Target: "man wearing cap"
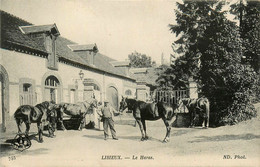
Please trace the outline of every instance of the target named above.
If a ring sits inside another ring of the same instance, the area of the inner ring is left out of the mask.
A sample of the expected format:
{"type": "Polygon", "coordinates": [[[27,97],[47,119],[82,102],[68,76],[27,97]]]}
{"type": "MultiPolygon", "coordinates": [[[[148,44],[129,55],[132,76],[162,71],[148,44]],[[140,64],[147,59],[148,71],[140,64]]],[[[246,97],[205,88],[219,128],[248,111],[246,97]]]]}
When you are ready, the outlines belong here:
{"type": "Polygon", "coordinates": [[[114,121],[113,119],[114,115],[114,111],[116,112],[113,107],[110,106],[108,101],[106,99],[104,102],[104,106],[101,110],[102,115],[103,119],[104,136],[104,139],[107,140],[108,134],[108,125],[110,128],[110,132],[111,130],[112,137],[114,140],[118,140],[118,138],[116,136],[116,132],[114,128],[114,121]]]}

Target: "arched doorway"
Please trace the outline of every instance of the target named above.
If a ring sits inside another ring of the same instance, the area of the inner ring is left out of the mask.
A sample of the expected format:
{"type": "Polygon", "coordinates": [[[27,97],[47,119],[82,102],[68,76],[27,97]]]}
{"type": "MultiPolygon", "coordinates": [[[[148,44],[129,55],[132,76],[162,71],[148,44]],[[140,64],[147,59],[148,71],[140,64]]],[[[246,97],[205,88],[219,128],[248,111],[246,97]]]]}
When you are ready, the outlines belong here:
{"type": "Polygon", "coordinates": [[[0,130],[4,132],[6,131],[6,119],[8,115],[9,109],[9,81],[7,72],[4,67],[0,65],[0,130]]]}
{"type": "Polygon", "coordinates": [[[107,99],[110,103],[113,108],[117,110],[118,110],[118,90],[113,86],[109,86],[107,90],[107,95],[106,93],[107,99]]]}
{"type": "Polygon", "coordinates": [[[60,83],[58,79],[55,76],[51,75],[47,77],[45,81],[44,92],[44,101],[52,101],[56,103],[59,103],[61,101],[60,96],[60,83]]]}
{"type": "Polygon", "coordinates": [[[3,76],[4,75],[0,74],[0,107],[1,111],[0,116],[0,123],[1,129],[3,129],[3,125],[5,113],[4,112],[4,100],[3,102],[4,98],[4,81],[3,76]]]}

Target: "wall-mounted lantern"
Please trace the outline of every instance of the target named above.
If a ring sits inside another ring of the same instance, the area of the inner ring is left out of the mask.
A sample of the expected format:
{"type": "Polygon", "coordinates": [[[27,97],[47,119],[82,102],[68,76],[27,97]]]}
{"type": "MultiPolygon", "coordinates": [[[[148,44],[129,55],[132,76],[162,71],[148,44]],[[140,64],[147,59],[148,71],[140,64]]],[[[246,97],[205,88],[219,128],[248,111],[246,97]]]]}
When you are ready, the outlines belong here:
{"type": "Polygon", "coordinates": [[[84,72],[83,74],[82,70],[80,70],[79,75],[81,81],[84,77],[84,72]]]}
{"type": "Polygon", "coordinates": [[[83,80],[84,76],[84,74],[82,70],[80,70],[79,75],[79,79],[73,79],[75,82],[76,89],[78,89],[78,82],[79,80],[83,80]]]}

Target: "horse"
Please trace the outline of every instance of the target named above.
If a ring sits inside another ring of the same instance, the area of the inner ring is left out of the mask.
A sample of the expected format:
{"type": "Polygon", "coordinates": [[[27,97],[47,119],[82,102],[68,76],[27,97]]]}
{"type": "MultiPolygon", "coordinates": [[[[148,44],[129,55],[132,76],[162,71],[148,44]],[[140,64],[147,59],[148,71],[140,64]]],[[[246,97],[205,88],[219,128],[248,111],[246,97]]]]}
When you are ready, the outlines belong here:
{"type": "Polygon", "coordinates": [[[55,110],[53,110],[55,104],[52,102],[45,101],[35,106],[27,105],[23,105],[19,107],[18,108],[15,112],[14,115],[18,128],[18,134],[21,134],[21,126],[23,122],[25,123],[26,127],[25,135],[28,136],[30,128],[31,123],[37,123],[39,139],[39,142],[42,143],[43,141],[43,136],[42,138],[43,132],[43,128],[47,123],[48,127],[49,137],[54,137],[54,133],[56,126],[55,127],[56,122],[57,114],[55,110]]]}
{"type": "Polygon", "coordinates": [[[64,130],[66,129],[63,123],[63,121],[64,113],[70,116],[75,117],[79,117],[80,121],[80,126],[79,124],[78,130],[82,130],[83,127],[85,123],[85,118],[86,114],[90,114],[93,113],[93,107],[96,108],[97,108],[97,101],[95,98],[91,98],[87,100],[86,101],[77,103],[78,104],[65,103],[61,103],[56,105],[55,108],[57,112],[58,118],[58,122],[60,125],[62,130],[64,130]]]}
{"type": "Polygon", "coordinates": [[[122,112],[127,108],[133,109],[133,116],[138,124],[141,132],[142,138],[141,136],[141,141],[148,140],[148,136],[146,132],[146,127],[145,120],[149,120],[152,121],[157,120],[162,118],[166,127],[167,132],[165,137],[163,141],[165,143],[170,141],[170,135],[172,124],[176,118],[176,114],[174,113],[175,109],[174,108],[176,107],[163,102],[151,103],[146,103],[146,102],[133,99],[130,99],[122,97],[122,101],[120,102],[120,106],[119,111],[122,112]]]}
{"type": "Polygon", "coordinates": [[[202,128],[208,128],[209,126],[209,120],[210,108],[210,104],[208,99],[204,97],[201,98],[193,99],[189,98],[185,98],[179,99],[178,103],[178,107],[177,110],[180,110],[181,107],[186,106],[189,111],[190,117],[190,127],[194,127],[194,124],[197,112],[199,115],[199,116],[203,118],[202,128]],[[206,122],[206,127],[205,125],[206,122]]]}

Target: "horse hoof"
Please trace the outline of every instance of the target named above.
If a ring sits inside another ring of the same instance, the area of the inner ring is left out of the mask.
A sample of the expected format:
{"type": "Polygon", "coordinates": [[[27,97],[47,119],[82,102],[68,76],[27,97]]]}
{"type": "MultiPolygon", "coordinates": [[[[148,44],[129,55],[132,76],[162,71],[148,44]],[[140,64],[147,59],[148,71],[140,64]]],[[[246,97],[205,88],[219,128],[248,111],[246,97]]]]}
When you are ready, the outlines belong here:
{"type": "Polygon", "coordinates": [[[144,141],[145,139],[145,137],[143,137],[142,136],[141,141],[144,141]]]}
{"type": "Polygon", "coordinates": [[[147,136],[143,139],[148,140],[150,138],[147,136]]]}
{"type": "Polygon", "coordinates": [[[39,140],[39,143],[43,143],[43,140],[39,140]]]}

